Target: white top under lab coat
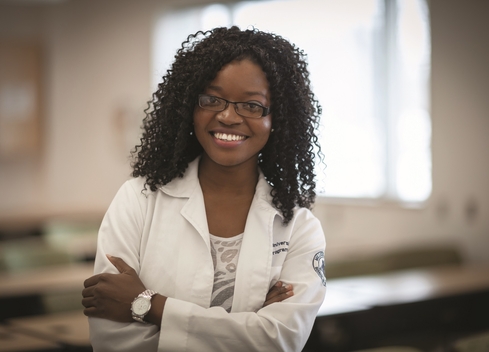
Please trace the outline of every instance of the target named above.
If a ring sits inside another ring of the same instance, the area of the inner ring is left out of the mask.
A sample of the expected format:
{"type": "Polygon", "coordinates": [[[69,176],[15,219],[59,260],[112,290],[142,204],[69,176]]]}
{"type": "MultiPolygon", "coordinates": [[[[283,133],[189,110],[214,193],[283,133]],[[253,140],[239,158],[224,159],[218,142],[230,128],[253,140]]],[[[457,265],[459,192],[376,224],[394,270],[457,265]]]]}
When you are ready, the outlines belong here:
{"type": "Polygon", "coordinates": [[[210,307],[214,276],[214,269],[210,251],[209,235],[203,197],[198,178],[198,158],[189,165],[183,178],[178,178],[154,192],[142,192],[145,180],[141,178],[130,179],[121,187],[110,206],[100,227],[94,273],[118,273],[116,268],[106,259],[106,254],[118,256],[135,269],[146,288],[154,290],[167,297],[160,330],[154,325],[135,322],[122,323],[96,318],[89,318],[91,341],[95,352],[120,351],[195,351],[202,352],[233,351],[300,351],[306,343],[318,310],[324,299],[326,282],[323,274],[325,239],[319,221],[306,208],[296,208],[294,217],[287,226],[283,226],[281,215],[271,204],[270,187],[261,173],[247,220],[237,268],[232,312],[228,313],[221,307],[210,307]],[[283,301],[262,308],[268,291],[279,280],[293,285],[295,295],[283,301]]]}

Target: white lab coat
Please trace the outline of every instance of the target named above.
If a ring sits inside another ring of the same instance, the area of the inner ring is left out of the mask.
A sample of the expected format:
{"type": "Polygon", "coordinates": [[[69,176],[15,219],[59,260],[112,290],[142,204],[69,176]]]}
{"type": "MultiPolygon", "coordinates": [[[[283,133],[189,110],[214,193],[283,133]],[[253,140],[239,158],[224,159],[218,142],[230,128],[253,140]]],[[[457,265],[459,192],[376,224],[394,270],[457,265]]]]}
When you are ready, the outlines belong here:
{"type": "Polygon", "coordinates": [[[210,307],[214,275],[203,196],[198,179],[198,158],[189,165],[183,178],[178,178],[154,192],[143,192],[144,178],[131,179],[121,187],[109,208],[100,227],[94,273],[117,273],[117,269],[107,260],[106,253],[120,257],[137,272],[146,287],[168,297],[163,313],[160,332],[155,325],[136,323],[121,323],[95,318],[89,318],[91,341],[95,352],[116,351],[197,351],[201,352],[234,351],[300,351],[306,343],[319,308],[325,296],[325,281],[314,258],[320,257],[325,248],[325,238],[319,222],[307,208],[296,209],[294,217],[287,227],[283,225],[281,216],[271,204],[270,187],[261,174],[248,216],[237,267],[232,313],[227,313],[222,307],[210,307]],[[278,279],[294,285],[294,295],[285,301],[262,308],[267,292],[278,279]]]}

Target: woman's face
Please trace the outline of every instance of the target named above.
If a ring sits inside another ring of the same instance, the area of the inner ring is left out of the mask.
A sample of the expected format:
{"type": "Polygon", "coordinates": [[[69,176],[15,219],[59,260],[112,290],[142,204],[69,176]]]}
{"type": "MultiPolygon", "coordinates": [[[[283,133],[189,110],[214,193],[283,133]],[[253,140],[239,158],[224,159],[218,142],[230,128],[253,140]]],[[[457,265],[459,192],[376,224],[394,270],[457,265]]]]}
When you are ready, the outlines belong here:
{"type": "MultiPolygon", "coordinates": [[[[195,134],[204,151],[203,158],[207,158],[220,166],[236,166],[245,164],[256,167],[258,155],[267,142],[271,131],[272,119],[271,114],[258,118],[249,118],[238,115],[235,110],[235,105],[230,103],[224,111],[219,112],[206,110],[197,105],[194,111],[194,124],[195,134]]],[[[265,107],[270,107],[271,100],[268,81],[260,66],[247,59],[233,61],[223,67],[218,73],[216,77],[202,93],[234,102],[246,102],[258,104],[265,107]]]]}

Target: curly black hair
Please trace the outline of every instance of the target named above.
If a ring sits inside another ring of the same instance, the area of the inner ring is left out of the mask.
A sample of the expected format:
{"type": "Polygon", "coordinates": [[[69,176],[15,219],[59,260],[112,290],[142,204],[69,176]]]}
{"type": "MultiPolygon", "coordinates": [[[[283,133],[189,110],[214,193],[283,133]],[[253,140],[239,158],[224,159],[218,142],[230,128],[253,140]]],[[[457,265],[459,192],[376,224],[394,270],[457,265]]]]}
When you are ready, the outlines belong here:
{"type": "Polygon", "coordinates": [[[132,152],[134,159],[132,177],[146,177],[146,185],[153,191],[177,177],[182,177],[190,161],[194,160],[203,150],[193,132],[193,114],[199,95],[216,76],[223,66],[235,60],[249,59],[259,65],[265,73],[269,83],[271,98],[273,132],[258,158],[258,163],[267,181],[272,187],[273,204],[282,213],[285,225],[292,219],[295,206],[310,208],[315,199],[315,155],[320,149],[316,132],[318,127],[321,108],[311,89],[305,54],[291,43],[278,35],[263,32],[256,29],[241,30],[234,26],[230,28],[217,28],[204,32],[200,31],[188,37],[175,56],[175,60],[149,102],[143,122],[143,133],[140,143],[132,152]]]}

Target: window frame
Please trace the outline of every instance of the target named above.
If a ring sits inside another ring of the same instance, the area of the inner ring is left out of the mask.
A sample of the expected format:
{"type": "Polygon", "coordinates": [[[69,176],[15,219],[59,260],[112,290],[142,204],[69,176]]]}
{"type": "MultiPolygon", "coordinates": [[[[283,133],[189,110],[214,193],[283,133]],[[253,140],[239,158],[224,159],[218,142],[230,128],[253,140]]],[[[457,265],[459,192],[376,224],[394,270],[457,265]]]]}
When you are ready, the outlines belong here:
{"type": "MultiPolygon", "coordinates": [[[[374,110],[384,127],[384,154],[383,173],[385,178],[384,183],[384,192],[376,197],[337,197],[318,192],[316,203],[371,205],[397,205],[410,208],[423,208],[430,197],[432,192],[432,173],[430,169],[431,190],[426,199],[418,201],[412,201],[401,199],[397,190],[396,181],[397,175],[396,162],[397,154],[396,131],[396,117],[399,107],[397,95],[400,90],[400,82],[396,73],[398,69],[397,45],[398,11],[397,2],[403,0],[378,0],[379,4],[384,7],[382,29],[375,32],[374,45],[374,51],[378,54],[374,61],[375,76],[373,89],[378,92],[374,97],[374,110]]],[[[170,4],[171,10],[178,11],[189,8],[193,11],[202,11],[211,5],[217,4],[226,8],[229,14],[231,21],[230,25],[234,23],[235,11],[243,1],[230,1],[223,3],[218,3],[214,1],[191,1],[184,4],[178,2],[170,4]]],[[[417,0],[424,2],[429,12],[429,0],[417,0]]],[[[430,148],[430,161],[432,165],[432,149],[430,148]]],[[[431,113],[428,106],[428,113],[431,117],[431,113]]],[[[429,87],[427,87],[427,94],[429,94],[429,87]]],[[[430,133],[430,145],[431,143],[431,131],[430,133]]],[[[431,100],[428,95],[427,100],[431,100]]]]}

